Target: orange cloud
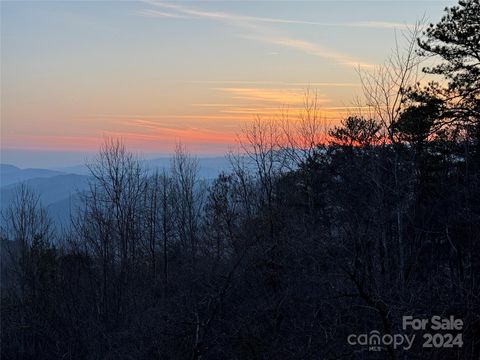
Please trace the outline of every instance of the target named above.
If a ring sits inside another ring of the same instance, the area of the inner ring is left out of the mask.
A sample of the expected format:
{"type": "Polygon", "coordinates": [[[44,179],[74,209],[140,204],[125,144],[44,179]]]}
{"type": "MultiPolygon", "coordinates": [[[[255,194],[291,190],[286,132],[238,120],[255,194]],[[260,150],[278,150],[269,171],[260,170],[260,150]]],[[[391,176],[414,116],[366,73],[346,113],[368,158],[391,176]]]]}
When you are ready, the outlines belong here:
{"type": "MultiPolygon", "coordinates": [[[[280,106],[287,105],[298,105],[303,103],[305,98],[305,91],[302,89],[280,89],[258,88],[235,88],[232,87],[228,88],[221,88],[219,89],[232,95],[232,99],[239,99],[260,102],[276,103],[280,106]]],[[[326,103],[331,100],[319,95],[318,100],[319,103],[326,103]]]]}

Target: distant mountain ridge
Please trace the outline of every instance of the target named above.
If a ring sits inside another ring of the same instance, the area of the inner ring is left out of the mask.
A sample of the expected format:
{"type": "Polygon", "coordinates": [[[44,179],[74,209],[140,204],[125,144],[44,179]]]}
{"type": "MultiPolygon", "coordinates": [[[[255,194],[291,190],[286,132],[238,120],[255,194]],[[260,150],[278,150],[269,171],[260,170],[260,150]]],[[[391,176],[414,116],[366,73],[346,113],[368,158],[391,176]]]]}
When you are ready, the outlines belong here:
{"type": "MultiPolygon", "coordinates": [[[[229,159],[224,156],[219,156],[215,157],[197,157],[199,165],[199,178],[212,179],[218,176],[223,171],[228,171],[231,167],[229,159]]],[[[164,170],[168,173],[171,167],[172,157],[165,156],[152,159],[140,160],[146,169],[153,172],[157,170],[161,172],[164,170]]],[[[77,165],[73,166],[56,168],[55,171],[57,171],[82,175],[88,175],[89,171],[87,165],[77,165]]]]}
{"type": "MultiPolygon", "coordinates": [[[[23,169],[10,164],[0,164],[1,181],[0,186],[0,210],[7,208],[11,203],[20,184],[24,183],[39,194],[41,202],[48,210],[53,219],[61,224],[66,224],[72,212],[77,208],[80,203],[79,193],[88,189],[88,183],[90,179],[89,171],[87,165],[80,165],[54,169],[27,168],[23,169]]],[[[225,157],[198,157],[199,169],[198,177],[208,182],[214,179],[223,171],[228,172],[231,166],[229,160],[225,157]]],[[[169,173],[171,166],[171,157],[163,157],[141,161],[150,174],[156,171],[169,173]]]]}
{"type": "Polygon", "coordinates": [[[37,178],[46,178],[58,175],[66,174],[65,172],[54,170],[35,168],[28,168],[22,169],[10,164],[0,164],[0,185],[1,187],[16,183],[30,179],[37,178]]]}
{"type": "Polygon", "coordinates": [[[69,218],[71,211],[75,209],[79,203],[78,193],[88,189],[89,176],[73,174],[65,174],[42,178],[40,177],[26,180],[12,184],[7,185],[0,188],[0,210],[6,209],[12,202],[19,187],[24,183],[38,194],[42,205],[46,207],[54,220],[63,225],[69,218]]]}

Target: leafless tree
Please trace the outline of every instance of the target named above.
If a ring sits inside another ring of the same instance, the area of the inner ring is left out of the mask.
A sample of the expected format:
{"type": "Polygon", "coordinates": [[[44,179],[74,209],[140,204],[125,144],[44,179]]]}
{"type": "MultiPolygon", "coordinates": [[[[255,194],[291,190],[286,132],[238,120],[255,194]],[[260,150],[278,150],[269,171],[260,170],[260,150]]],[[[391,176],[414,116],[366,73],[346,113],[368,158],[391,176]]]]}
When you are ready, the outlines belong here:
{"type": "Polygon", "coordinates": [[[176,227],[178,239],[184,248],[190,255],[190,259],[194,267],[198,249],[199,233],[199,220],[203,206],[204,196],[198,176],[199,166],[197,159],[189,155],[184,145],[177,143],[171,165],[173,195],[175,199],[175,205],[176,227]]]}
{"type": "Polygon", "coordinates": [[[358,104],[360,109],[366,108],[366,116],[381,124],[384,135],[384,141],[387,146],[392,146],[395,156],[391,164],[392,172],[394,176],[394,195],[396,199],[396,209],[399,271],[398,274],[402,282],[405,270],[405,257],[404,224],[405,210],[408,206],[405,199],[402,195],[402,190],[411,179],[401,179],[399,165],[400,150],[395,128],[401,114],[405,107],[408,90],[416,85],[421,79],[420,65],[423,59],[417,55],[417,39],[421,32],[422,21],[418,21],[415,26],[402,34],[402,39],[405,45],[401,46],[398,37],[395,38],[395,47],[391,55],[383,65],[377,66],[370,70],[357,69],[363,91],[364,103],[358,104]]]}
{"type": "Polygon", "coordinates": [[[320,105],[317,91],[307,88],[304,94],[302,107],[296,110],[295,114],[292,117],[288,108],[282,109],[279,116],[281,120],[279,125],[282,133],[281,142],[279,145],[282,154],[286,157],[282,163],[290,170],[296,169],[301,164],[314,156],[319,147],[327,142],[327,137],[329,126],[324,114],[322,112],[320,105]]]}
{"type": "Polygon", "coordinates": [[[2,301],[3,305],[15,309],[9,316],[14,315],[18,316],[13,320],[17,329],[18,343],[20,356],[33,356],[39,340],[39,324],[34,317],[38,306],[40,307],[41,285],[44,281],[46,270],[42,257],[47,255],[50,245],[55,241],[53,223],[46,210],[41,204],[39,195],[23,182],[16,190],[12,202],[2,213],[1,238],[9,242],[2,245],[2,252],[7,251],[7,258],[2,253],[2,282],[1,286],[3,290],[8,289],[8,294],[12,297],[7,305],[2,301]]]}
{"type": "Polygon", "coordinates": [[[417,54],[417,39],[421,32],[422,28],[422,21],[418,21],[414,26],[401,34],[401,38],[395,37],[395,47],[390,57],[381,65],[374,66],[373,69],[364,69],[360,67],[357,70],[362,88],[363,100],[358,101],[357,105],[359,109],[366,109],[366,117],[375,119],[382,124],[386,133],[386,140],[392,143],[396,142],[394,127],[403,109],[408,89],[415,86],[422,78],[420,65],[424,59],[417,54]]]}
{"type": "Polygon", "coordinates": [[[156,172],[148,178],[146,189],[144,193],[145,228],[146,250],[150,257],[151,268],[154,283],[156,280],[158,269],[158,262],[159,264],[158,253],[162,253],[163,292],[165,296],[168,294],[168,284],[169,280],[168,271],[168,248],[170,243],[173,239],[174,221],[174,210],[175,200],[173,197],[172,180],[167,174],[165,170],[160,174],[156,172]]]}
{"type": "Polygon", "coordinates": [[[79,212],[79,218],[75,221],[77,230],[81,233],[81,237],[88,247],[88,252],[100,261],[102,271],[101,302],[102,313],[106,320],[117,319],[125,312],[128,288],[132,283],[132,277],[136,270],[137,260],[141,249],[143,202],[146,185],[146,173],[139,160],[132,154],[127,151],[123,143],[117,139],[107,139],[101,148],[98,157],[88,165],[92,179],[89,185],[89,190],[83,194],[83,208],[79,212]]]}

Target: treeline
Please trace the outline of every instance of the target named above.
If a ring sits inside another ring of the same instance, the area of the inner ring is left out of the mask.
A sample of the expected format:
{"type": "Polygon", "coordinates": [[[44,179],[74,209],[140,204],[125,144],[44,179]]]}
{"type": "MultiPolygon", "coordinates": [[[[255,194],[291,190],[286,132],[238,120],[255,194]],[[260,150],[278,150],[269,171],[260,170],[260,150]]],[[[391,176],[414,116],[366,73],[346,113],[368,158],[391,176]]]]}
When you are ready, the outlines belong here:
{"type": "Polygon", "coordinates": [[[298,118],[255,119],[244,130],[239,154],[230,154],[232,169],[209,184],[198,177],[198,161],[178,145],[169,172],[151,172],[117,140],[107,140],[89,167],[92,176],[89,190],[82,194],[82,206],[73,213],[70,229],[58,231],[34,193],[23,185],[11,207],[2,214],[1,352],[4,359],[369,359],[373,358],[410,359],[477,359],[480,355],[480,9],[479,1],[461,1],[457,7],[448,8],[440,22],[427,28],[423,35],[415,32],[405,51],[397,51],[383,67],[360,73],[366,105],[327,131],[314,94],[306,94],[304,108],[298,118]],[[449,349],[425,349],[419,339],[409,351],[389,345],[379,352],[348,344],[347,336],[377,330],[383,334],[402,333],[402,317],[407,315],[422,318],[454,316],[463,320],[463,346],[449,349]],[[443,82],[419,83],[416,70],[426,55],[439,55],[443,61],[423,72],[440,75],[443,82]]]}

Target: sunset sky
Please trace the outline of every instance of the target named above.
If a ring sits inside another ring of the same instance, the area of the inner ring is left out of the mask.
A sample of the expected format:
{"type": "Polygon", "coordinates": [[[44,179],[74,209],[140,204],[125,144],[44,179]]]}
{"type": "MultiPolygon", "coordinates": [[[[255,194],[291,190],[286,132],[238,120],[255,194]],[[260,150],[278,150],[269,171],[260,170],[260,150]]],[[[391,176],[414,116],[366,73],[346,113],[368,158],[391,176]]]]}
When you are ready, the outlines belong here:
{"type": "Polygon", "coordinates": [[[395,34],[425,15],[427,21],[438,22],[445,6],[452,6],[455,1],[340,1],[294,2],[276,1],[174,2],[152,1],[137,2],[103,1],[81,2],[1,1],[1,85],[2,149],[77,152],[96,150],[106,136],[121,136],[131,149],[151,153],[170,153],[175,142],[183,141],[192,152],[200,154],[222,154],[234,142],[240,126],[258,114],[264,117],[271,116],[283,106],[299,107],[306,87],[316,90],[326,118],[337,122],[360,89],[355,67],[367,68],[384,60],[393,47],[395,34]]]}

